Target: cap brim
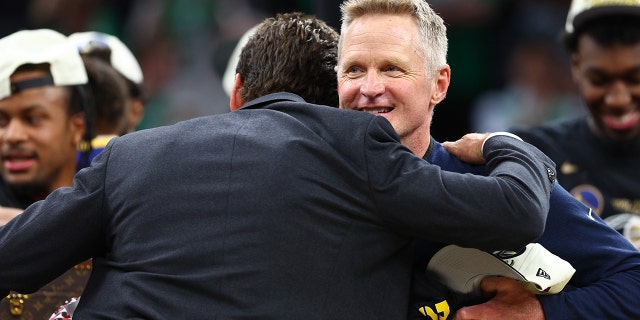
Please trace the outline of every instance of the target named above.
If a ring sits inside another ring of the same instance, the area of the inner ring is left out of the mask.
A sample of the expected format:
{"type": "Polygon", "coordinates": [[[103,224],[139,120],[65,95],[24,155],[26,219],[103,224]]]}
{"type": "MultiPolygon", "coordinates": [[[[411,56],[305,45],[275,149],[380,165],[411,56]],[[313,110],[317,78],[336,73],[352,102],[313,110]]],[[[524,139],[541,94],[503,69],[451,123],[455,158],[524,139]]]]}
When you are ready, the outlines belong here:
{"type": "Polygon", "coordinates": [[[479,286],[482,279],[491,276],[499,276],[508,277],[520,281],[526,281],[526,279],[517,271],[509,266],[500,259],[490,254],[477,249],[469,248],[465,248],[453,245],[449,245],[437,252],[430,261],[426,270],[439,276],[441,281],[451,289],[464,294],[472,293],[476,294],[480,293],[479,286]]]}
{"type": "Polygon", "coordinates": [[[575,30],[582,27],[586,21],[601,17],[615,15],[623,15],[640,17],[640,6],[636,5],[602,5],[604,6],[590,8],[579,13],[573,18],[573,30],[575,30]]]}

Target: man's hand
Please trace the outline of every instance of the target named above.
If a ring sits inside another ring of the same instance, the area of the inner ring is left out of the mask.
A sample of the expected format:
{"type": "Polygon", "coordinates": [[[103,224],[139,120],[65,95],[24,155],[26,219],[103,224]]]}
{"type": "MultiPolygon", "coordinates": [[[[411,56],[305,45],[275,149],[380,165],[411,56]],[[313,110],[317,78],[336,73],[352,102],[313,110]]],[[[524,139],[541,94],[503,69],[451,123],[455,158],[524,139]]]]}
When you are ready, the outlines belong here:
{"type": "Polygon", "coordinates": [[[462,161],[473,164],[484,164],[485,160],[482,151],[482,144],[489,135],[489,133],[471,133],[466,135],[454,142],[443,142],[442,144],[445,149],[450,153],[462,161]]]}
{"type": "Polygon", "coordinates": [[[0,226],[4,225],[10,221],[11,219],[20,214],[24,210],[20,209],[7,207],[0,207],[0,226]]]}
{"type": "Polygon", "coordinates": [[[513,279],[504,277],[486,277],[481,283],[481,288],[484,294],[490,296],[494,296],[488,301],[478,305],[461,308],[455,315],[454,320],[481,320],[485,319],[498,320],[502,319],[517,320],[543,320],[545,319],[541,304],[536,297],[525,289],[513,279]]]}

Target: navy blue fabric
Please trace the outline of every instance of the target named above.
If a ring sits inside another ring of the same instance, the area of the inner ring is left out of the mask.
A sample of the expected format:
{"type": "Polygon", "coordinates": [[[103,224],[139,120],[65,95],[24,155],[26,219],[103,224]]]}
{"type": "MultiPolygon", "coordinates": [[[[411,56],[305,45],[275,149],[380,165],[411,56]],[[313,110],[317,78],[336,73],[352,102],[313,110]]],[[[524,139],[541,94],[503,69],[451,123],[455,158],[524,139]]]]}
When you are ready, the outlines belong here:
{"type": "Polygon", "coordinates": [[[490,178],[446,172],[416,156],[403,146],[387,120],[364,113],[308,104],[295,95],[280,93],[260,98],[232,113],[189,120],[175,125],[134,132],[111,140],[89,167],[77,172],[73,187],[57,189],[46,200],[35,203],[8,224],[0,228],[0,294],[10,289],[28,293],[79,262],[93,257],[93,271],[74,315],[78,319],[406,319],[409,302],[414,235],[421,234],[427,238],[490,249],[506,244],[519,247],[539,236],[545,224],[550,188],[546,169],[554,163],[529,145],[512,138],[494,138],[487,142],[485,156],[492,161],[490,178]],[[496,217],[492,212],[501,210],[507,217],[496,217]],[[522,220],[524,226],[512,226],[522,220]]]}
{"type": "MultiPolygon", "coordinates": [[[[544,233],[537,241],[551,252],[571,263],[576,272],[564,290],[558,294],[538,297],[542,304],[546,319],[640,319],[640,306],[637,302],[640,292],[640,253],[623,237],[616,231],[608,226],[593,211],[572,197],[561,185],[556,184],[551,194],[550,207],[544,233]]],[[[430,291],[414,291],[411,315],[415,318],[425,318],[416,308],[433,305],[447,300],[451,301],[451,314],[464,305],[473,304],[468,300],[463,303],[458,302],[465,297],[453,296],[451,292],[432,286],[430,291]]],[[[432,140],[430,150],[425,156],[425,160],[440,166],[445,170],[483,174],[484,168],[463,163],[451,155],[438,143],[432,140]]],[[[417,242],[415,259],[416,272],[424,271],[429,258],[444,245],[421,239],[417,242]]],[[[416,281],[424,281],[421,277],[416,281]]]]}

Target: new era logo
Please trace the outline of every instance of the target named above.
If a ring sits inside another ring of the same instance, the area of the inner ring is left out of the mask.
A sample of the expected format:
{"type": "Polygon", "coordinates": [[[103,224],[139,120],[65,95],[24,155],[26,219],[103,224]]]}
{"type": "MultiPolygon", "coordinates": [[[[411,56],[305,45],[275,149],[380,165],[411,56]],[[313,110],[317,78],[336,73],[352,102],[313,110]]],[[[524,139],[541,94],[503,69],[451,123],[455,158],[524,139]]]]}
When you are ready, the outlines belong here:
{"type": "Polygon", "coordinates": [[[550,280],[550,275],[543,270],[544,269],[539,268],[537,272],[536,276],[546,278],[544,279],[550,280]]]}

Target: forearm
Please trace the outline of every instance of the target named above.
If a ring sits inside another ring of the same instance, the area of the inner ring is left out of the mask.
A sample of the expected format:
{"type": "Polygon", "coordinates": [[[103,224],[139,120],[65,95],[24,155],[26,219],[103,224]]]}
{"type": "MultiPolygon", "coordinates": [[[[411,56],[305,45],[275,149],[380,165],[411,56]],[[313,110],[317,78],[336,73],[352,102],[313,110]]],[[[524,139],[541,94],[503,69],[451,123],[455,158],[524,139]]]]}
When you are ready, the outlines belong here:
{"type": "Polygon", "coordinates": [[[640,266],[635,269],[616,274],[598,282],[585,287],[571,290],[566,290],[556,295],[544,296],[539,297],[546,319],[563,319],[567,320],[576,319],[604,319],[611,320],[640,319],[640,307],[637,300],[640,295],[640,266]]]}

